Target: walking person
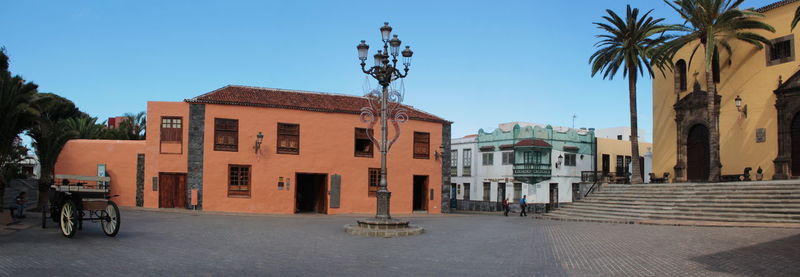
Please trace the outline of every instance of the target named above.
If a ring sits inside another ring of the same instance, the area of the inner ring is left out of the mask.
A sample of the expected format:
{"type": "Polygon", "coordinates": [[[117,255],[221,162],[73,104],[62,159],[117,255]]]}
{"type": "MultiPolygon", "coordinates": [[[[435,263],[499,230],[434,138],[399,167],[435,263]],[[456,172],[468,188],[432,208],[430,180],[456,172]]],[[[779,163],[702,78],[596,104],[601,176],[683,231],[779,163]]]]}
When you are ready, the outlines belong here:
{"type": "Polygon", "coordinates": [[[527,208],[527,201],[526,196],[525,194],[521,200],[520,198],[520,206],[521,210],[520,214],[521,218],[523,216],[527,216],[526,210],[527,208]]]}
{"type": "Polygon", "coordinates": [[[504,211],[504,216],[506,216],[507,217],[510,210],[508,198],[504,198],[502,203],[504,211]]]}
{"type": "Polygon", "coordinates": [[[25,213],[25,205],[27,201],[26,192],[22,190],[15,199],[15,203],[17,215],[15,216],[18,218],[25,218],[24,211],[25,213]]]}

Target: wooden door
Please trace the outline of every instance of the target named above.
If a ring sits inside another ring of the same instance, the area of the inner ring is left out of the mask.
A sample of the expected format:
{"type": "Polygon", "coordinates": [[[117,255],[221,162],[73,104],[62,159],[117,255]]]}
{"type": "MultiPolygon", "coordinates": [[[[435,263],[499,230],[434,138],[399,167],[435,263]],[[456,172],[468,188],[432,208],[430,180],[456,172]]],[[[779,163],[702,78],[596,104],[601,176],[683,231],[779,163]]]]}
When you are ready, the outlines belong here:
{"type": "Polygon", "coordinates": [[[505,199],[506,197],[505,193],[506,189],[506,183],[498,183],[497,190],[497,202],[498,202],[502,203],[505,199]]]}
{"type": "Polygon", "coordinates": [[[610,155],[606,154],[603,154],[602,157],[602,174],[603,176],[607,176],[609,174],[610,170],[610,155]]]}
{"type": "Polygon", "coordinates": [[[550,197],[549,202],[551,207],[553,207],[553,208],[558,206],[558,183],[551,183],[550,186],[550,197]]]}
{"type": "Polygon", "coordinates": [[[186,174],[180,173],[159,173],[159,208],[186,208],[186,174]]]}
{"type": "Polygon", "coordinates": [[[639,161],[640,171],[640,177],[641,177],[643,181],[645,177],[645,161],[644,157],[640,157],[639,161]]]}
{"type": "Polygon", "coordinates": [[[708,181],[710,166],[709,136],[708,129],[699,123],[691,128],[687,140],[687,176],[689,181],[699,181],[703,182],[708,181]]]}
{"type": "Polygon", "coordinates": [[[315,177],[315,181],[317,185],[317,212],[323,214],[327,214],[327,200],[328,196],[327,175],[325,174],[317,174],[315,177]]]}
{"type": "Polygon", "coordinates": [[[800,112],[794,118],[792,123],[791,132],[791,170],[792,176],[800,176],[800,112]]]}

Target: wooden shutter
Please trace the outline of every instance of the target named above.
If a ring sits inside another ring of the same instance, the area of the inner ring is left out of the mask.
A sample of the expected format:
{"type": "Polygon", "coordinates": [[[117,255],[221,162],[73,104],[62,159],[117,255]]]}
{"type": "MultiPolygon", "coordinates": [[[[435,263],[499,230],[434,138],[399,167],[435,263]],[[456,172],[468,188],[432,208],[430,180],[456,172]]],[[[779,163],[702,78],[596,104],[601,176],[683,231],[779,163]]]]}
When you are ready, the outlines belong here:
{"type": "Polygon", "coordinates": [[[414,153],[413,157],[419,159],[429,159],[430,141],[430,134],[421,132],[414,132],[414,153]]]}
{"type": "Polygon", "coordinates": [[[238,120],[234,119],[227,119],[215,118],[215,128],[214,151],[238,151],[238,120]]]}
{"type": "Polygon", "coordinates": [[[338,174],[333,174],[331,177],[330,201],[330,208],[338,208],[340,207],[340,203],[341,181],[341,176],[338,174]]]}

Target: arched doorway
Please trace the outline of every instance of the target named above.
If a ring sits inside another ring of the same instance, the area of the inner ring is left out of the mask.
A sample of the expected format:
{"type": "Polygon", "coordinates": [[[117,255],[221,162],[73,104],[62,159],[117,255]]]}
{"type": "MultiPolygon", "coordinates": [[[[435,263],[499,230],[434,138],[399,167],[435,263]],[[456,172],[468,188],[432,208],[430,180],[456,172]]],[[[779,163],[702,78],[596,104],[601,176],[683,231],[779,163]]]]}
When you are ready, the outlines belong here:
{"type": "Polygon", "coordinates": [[[791,126],[791,176],[800,176],[800,111],[794,117],[791,126]]]}
{"type": "Polygon", "coordinates": [[[690,181],[708,181],[709,175],[710,158],[709,143],[709,133],[707,128],[701,124],[697,124],[692,126],[688,134],[687,140],[687,179],[690,181]]]}

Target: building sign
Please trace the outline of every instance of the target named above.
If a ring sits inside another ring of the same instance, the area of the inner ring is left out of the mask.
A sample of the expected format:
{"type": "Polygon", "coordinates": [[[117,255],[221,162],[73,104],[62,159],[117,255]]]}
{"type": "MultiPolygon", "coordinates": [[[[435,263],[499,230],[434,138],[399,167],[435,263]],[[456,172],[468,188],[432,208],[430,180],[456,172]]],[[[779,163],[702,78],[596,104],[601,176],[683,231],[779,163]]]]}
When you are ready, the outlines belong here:
{"type": "Polygon", "coordinates": [[[764,128],[758,128],[756,131],[756,142],[758,143],[762,143],[766,141],[766,129],[764,128]]]}
{"type": "MultiPolygon", "coordinates": [[[[98,177],[106,177],[106,165],[104,164],[98,164],[97,167],[97,171],[98,177]]],[[[103,181],[98,181],[97,185],[101,188],[105,188],[108,185],[107,182],[103,181]]]]}

